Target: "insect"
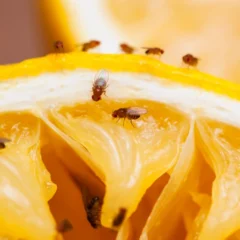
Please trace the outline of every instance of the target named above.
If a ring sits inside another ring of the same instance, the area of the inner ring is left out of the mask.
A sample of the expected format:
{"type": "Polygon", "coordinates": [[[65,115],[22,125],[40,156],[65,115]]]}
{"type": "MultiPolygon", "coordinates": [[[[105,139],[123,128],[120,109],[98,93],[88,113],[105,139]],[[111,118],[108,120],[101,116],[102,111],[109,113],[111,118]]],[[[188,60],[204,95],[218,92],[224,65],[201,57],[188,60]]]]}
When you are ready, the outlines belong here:
{"type": "Polygon", "coordinates": [[[132,54],[134,52],[134,48],[124,43],[123,43],[119,45],[121,46],[120,47],[122,51],[128,54],[132,54]]]}
{"type": "Polygon", "coordinates": [[[92,49],[100,45],[102,43],[100,41],[96,40],[91,40],[87,42],[82,44],[82,51],[86,52],[87,51],[90,49],[92,49]]]}
{"type": "Polygon", "coordinates": [[[58,40],[59,41],[55,41],[54,43],[54,47],[57,52],[64,52],[64,49],[63,42],[58,40]]]}
{"type": "Polygon", "coordinates": [[[123,124],[124,126],[124,122],[126,118],[129,119],[133,127],[134,127],[132,120],[136,120],[136,119],[140,118],[140,116],[147,113],[147,110],[145,108],[135,107],[130,107],[128,108],[120,108],[117,110],[113,111],[112,116],[114,118],[118,118],[118,121],[121,117],[122,118],[124,119],[123,124]]]}
{"type": "Polygon", "coordinates": [[[96,196],[91,199],[86,208],[87,216],[87,218],[89,222],[93,228],[97,228],[101,226],[100,216],[101,212],[102,203],[99,197],[96,196]]]}
{"type": "Polygon", "coordinates": [[[71,223],[68,219],[65,219],[61,221],[57,227],[58,232],[63,233],[67,232],[73,229],[73,227],[71,223]]]}
{"type": "Polygon", "coordinates": [[[6,138],[0,138],[0,149],[4,149],[6,147],[5,143],[10,142],[11,142],[11,140],[6,138]]]}
{"type": "Polygon", "coordinates": [[[196,67],[199,61],[199,60],[196,56],[195,58],[192,54],[187,54],[182,57],[183,62],[189,66],[196,67]]]}
{"type": "Polygon", "coordinates": [[[112,225],[113,227],[117,227],[121,225],[126,215],[127,211],[128,210],[124,208],[120,208],[119,211],[119,212],[115,218],[113,220],[112,225]]]}
{"type": "Polygon", "coordinates": [[[157,55],[161,56],[164,52],[165,51],[161,49],[156,47],[146,48],[145,47],[142,49],[146,49],[145,53],[148,55],[150,54],[157,55]]]}
{"type": "Polygon", "coordinates": [[[101,100],[101,95],[104,94],[106,95],[106,90],[109,77],[108,71],[107,71],[103,69],[96,74],[93,84],[92,89],[92,100],[97,101],[101,100]]]}

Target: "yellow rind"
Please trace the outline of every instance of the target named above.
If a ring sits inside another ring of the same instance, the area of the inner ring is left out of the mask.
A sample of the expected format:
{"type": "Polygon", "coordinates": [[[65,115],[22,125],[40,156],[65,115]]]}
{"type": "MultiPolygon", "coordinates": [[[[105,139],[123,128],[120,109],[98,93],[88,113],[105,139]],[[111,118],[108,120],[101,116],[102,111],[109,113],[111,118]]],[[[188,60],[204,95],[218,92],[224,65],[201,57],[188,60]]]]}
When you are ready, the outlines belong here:
{"type": "Polygon", "coordinates": [[[98,54],[78,52],[70,52],[72,53],[60,54],[52,54],[39,58],[31,59],[15,64],[0,66],[0,81],[20,77],[25,77],[36,76],[48,72],[53,72],[67,70],[72,70],[78,68],[83,68],[95,70],[104,68],[114,72],[128,72],[145,73],[165,79],[169,81],[169,83],[177,83],[188,86],[195,87],[208,91],[229,97],[233,99],[240,100],[240,85],[226,80],[222,79],[191,69],[179,68],[164,64],[158,60],[151,58],[147,56],[137,55],[113,54],[98,54]]]}

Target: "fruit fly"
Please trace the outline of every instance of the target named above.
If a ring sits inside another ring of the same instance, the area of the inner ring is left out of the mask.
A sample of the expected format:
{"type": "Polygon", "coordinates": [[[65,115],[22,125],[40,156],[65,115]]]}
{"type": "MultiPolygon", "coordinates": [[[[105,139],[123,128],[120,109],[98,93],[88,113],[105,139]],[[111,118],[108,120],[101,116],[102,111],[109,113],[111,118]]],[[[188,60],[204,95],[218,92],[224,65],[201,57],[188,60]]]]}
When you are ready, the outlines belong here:
{"type": "Polygon", "coordinates": [[[64,52],[64,49],[63,42],[58,40],[59,41],[55,41],[54,43],[54,47],[57,53],[58,52],[64,52]]]}
{"type": "Polygon", "coordinates": [[[71,223],[68,219],[65,219],[61,221],[57,227],[58,232],[63,233],[67,232],[73,229],[73,227],[71,223]]]}
{"type": "Polygon", "coordinates": [[[115,218],[114,219],[112,223],[113,228],[114,227],[117,227],[121,225],[126,215],[127,209],[123,208],[121,208],[120,207],[119,212],[115,218]]]}
{"type": "Polygon", "coordinates": [[[107,71],[103,69],[96,74],[93,84],[92,89],[92,100],[97,101],[101,100],[101,96],[102,94],[106,94],[106,90],[109,77],[108,71],[107,71]]]}
{"type": "Polygon", "coordinates": [[[4,149],[6,147],[5,143],[9,142],[12,140],[5,138],[0,138],[0,149],[4,149]]]}
{"type": "Polygon", "coordinates": [[[96,196],[91,199],[86,208],[87,216],[87,218],[89,222],[93,228],[97,228],[101,226],[100,216],[101,214],[102,203],[99,197],[96,196]]]}
{"type": "Polygon", "coordinates": [[[157,55],[161,56],[164,52],[165,51],[161,49],[156,47],[148,48],[144,48],[146,47],[142,48],[147,50],[145,52],[148,56],[150,54],[157,55]]]}
{"type": "Polygon", "coordinates": [[[120,45],[120,49],[124,52],[128,54],[132,54],[134,52],[134,48],[124,43],[123,43],[121,44],[120,45]]]}
{"type": "Polygon", "coordinates": [[[122,118],[124,119],[123,124],[124,126],[124,122],[126,118],[129,119],[133,127],[134,127],[132,120],[136,120],[136,119],[140,118],[140,116],[147,113],[147,110],[145,108],[135,107],[130,107],[128,108],[120,108],[117,110],[113,111],[112,116],[114,118],[118,118],[118,121],[121,117],[122,118]]]}
{"type": "Polygon", "coordinates": [[[189,66],[196,67],[199,61],[199,60],[196,56],[195,58],[192,54],[187,54],[182,57],[183,62],[189,66]]]}
{"type": "Polygon", "coordinates": [[[87,51],[90,49],[92,49],[100,45],[102,43],[100,41],[96,40],[92,40],[90,41],[89,41],[85,43],[82,44],[82,51],[86,52],[87,51]]]}

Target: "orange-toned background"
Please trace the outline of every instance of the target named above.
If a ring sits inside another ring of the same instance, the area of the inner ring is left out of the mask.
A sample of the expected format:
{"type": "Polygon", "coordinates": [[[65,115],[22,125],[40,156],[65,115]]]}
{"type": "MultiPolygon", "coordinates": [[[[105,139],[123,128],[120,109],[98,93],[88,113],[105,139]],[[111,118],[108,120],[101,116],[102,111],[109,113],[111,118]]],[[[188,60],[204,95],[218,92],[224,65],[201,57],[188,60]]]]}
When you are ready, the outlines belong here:
{"type": "Polygon", "coordinates": [[[0,5],[0,64],[12,63],[21,61],[25,59],[44,55],[50,51],[47,38],[46,33],[40,19],[41,19],[41,14],[38,5],[39,0],[0,0],[0,5]]]}

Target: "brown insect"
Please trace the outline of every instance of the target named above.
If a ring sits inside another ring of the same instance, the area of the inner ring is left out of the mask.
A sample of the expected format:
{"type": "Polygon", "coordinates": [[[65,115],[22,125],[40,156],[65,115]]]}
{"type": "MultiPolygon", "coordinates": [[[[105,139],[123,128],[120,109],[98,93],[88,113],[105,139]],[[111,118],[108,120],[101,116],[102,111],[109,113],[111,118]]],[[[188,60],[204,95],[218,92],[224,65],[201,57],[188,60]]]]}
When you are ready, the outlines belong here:
{"type": "Polygon", "coordinates": [[[73,229],[73,227],[71,223],[68,219],[65,219],[61,221],[57,227],[58,232],[63,233],[67,232],[73,229]]]}
{"type": "Polygon", "coordinates": [[[195,58],[192,54],[187,54],[182,57],[183,62],[189,66],[196,67],[199,61],[199,60],[196,56],[195,58]]]}
{"type": "Polygon", "coordinates": [[[0,138],[0,149],[4,149],[6,147],[5,143],[10,142],[11,142],[11,140],[6,138],[0,138]]]}
{"type": "Polygon", "coordinates": [[[120,45],[120,49],[124,52],[128,54],[132,54],[134,52],[134,48],[124,43],[123,43],[121,44],[120,45]]]}
{"type": "Polygon", "coordinates": [[[91,199],[86,208],[87,216],[87,218],[89,222],[93,228],[97,228],[101,226],[100,216],[101,214],[102,203],[99,197],[96,196],[91,199]]]}
{"type": "Polygon", "coordinates": [[[103,69],[96,74],[93,84],[92,89],[92,100],[97,101],[101,100],[102,93],[106,95],[106,90],[109,77],[108,71],[107,71],[103,69]]]}
{"type": "Polygon", "coordinates": [[[156,47],[146,48],[145,47],[142,49],[148,49],[144,52],[148,55],[150,54],[157,55],[161,56],[164,52],[165,51],[161,49],[156,47]]]}
{"type": "Polygon", "coordinates": [[[136,119],[140,118],[140,116],[147,113],[147,110],[145,108],[135,107],[130,107],[128,108],[120,108],[117,110],[113,111],[112,116],[114,118],[118,118],[118,121],[121,117],[122,118],[124,119],[123,124],[123,126],[126,118],[129,119],[133,127],[134,127],[132,120],[136,120],[136,119]]]}
{"type": "Polygon", "coordinates": [[[91,40],[87,42],[82,44],[82,51],[86,52],[87,51],[90,49],[92,49],[100,45],[102,43],[99,41],[95,40],[91,40]]]}
{"type": "Polygon", "coordinates": [[[113,227],[117,227],[121,225],[124,220],[125,217],[127,212],[127,209],[123,208],[121,208],[120,207],[119,212],[115,218],[113,220],[112,225],[113,227]]]}
{"type": "Polygon", "coordinates": [[[64,52],[64,47],[63,42],[58,40],[59,41],[55,41],[54,43],[54,47],[57,53],[58,52],[64,52]]]}

